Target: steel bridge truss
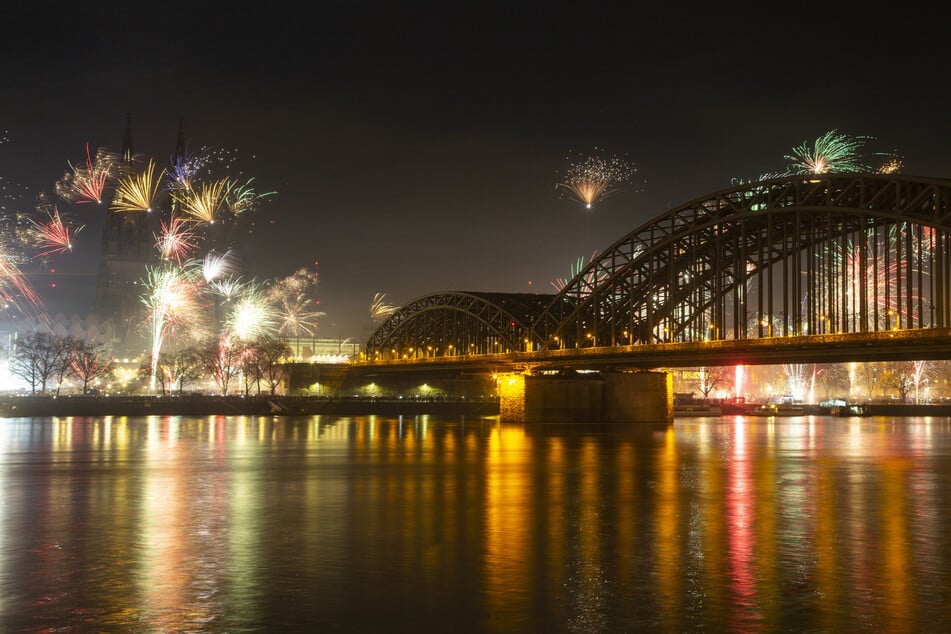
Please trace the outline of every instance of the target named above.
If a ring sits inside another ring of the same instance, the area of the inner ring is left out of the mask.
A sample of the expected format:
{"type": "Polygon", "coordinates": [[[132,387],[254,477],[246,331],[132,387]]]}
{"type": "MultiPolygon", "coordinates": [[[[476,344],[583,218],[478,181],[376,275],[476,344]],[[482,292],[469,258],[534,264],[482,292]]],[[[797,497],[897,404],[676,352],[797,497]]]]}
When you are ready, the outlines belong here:
{"type": "Polygon", "coordinates": [[[366,345],[368,359],[373,360],[416,358],[465,354],[497,354],[532,349],[532,321],[556,296],[551,295],[462,292],[446,292],[419,298],[402,307],[381,324],[366,345]]]}
{"type": "Polygon", "coordinates": [[[603,251],[556,295],[453,293],[423,297],[402,308],[378,329],[367,344],[367,354],[379,357],[387,350],[416,349],[480,353],[683,342],[951,327],[951,259],[948,248],[951,231],[951,181],[868,174],[828,174],[777,178],[738,186],[675,208],[636,229],[603,251]]]}

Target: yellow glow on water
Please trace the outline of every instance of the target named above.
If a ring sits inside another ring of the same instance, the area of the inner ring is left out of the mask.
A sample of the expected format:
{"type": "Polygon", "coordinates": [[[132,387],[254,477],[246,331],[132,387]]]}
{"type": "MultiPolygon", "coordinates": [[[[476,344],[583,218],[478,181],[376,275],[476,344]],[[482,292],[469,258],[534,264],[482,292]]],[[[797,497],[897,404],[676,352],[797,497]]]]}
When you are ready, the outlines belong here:
{"type": "Polygon", "coordinates": [[[727,566],[725,557],[728,532],[726,517],[721,502],[724,498],[723,467],[725,460],[719,445],[709,442],[709,425],[704,423],[698,431],[705,450],[700,453],[702,460],[700,467],[701,475],[698,483],[704,504],[701,509],[704,530],[700,553],[696,553],[696,557],[703,562],[703,575],[705,591],[713,603],[721,602],[727,594],[727,578],[723,573],[727,566]]]}
{"type": "Polygon", "coordinates": [[[887,589],[883,594],[882,621],[888,624],[889,631],[910,631],[910,606],[916,604],[918,590],[912,582],[912,545],[909,539],[907,523],[908,513],[908,493],[907,480],[912,463],[906,458],[886,458],[882,464],[882,492],[879,506],[882,510],[882,540],[883,544],[880,577],[888,580],[887,589]]]}
{"type": "Polygon", "coordinates": [[[680,489],[678,469],[679,465],[674,427],[670,425],[663,435],[663,447],[658,455],[656,470],[657,488],[656,529],[657,538],[655,544],[659,590],[659,602],[663,612],[661,616],[666,628],[672,631],[682,631],[681,623],[684,616],[681,603],[683,576],[680,544],[681,540],[680,489]]]}
{"type": "Polygon", "coordinates": [[[54,451],[70,451],[72,444],[72,417],[63,418],[54,417],[53,422],[53,447],[54,451]]]}
{"type": "MultiPolygon", "coordinates": [[[[815,526],[817,595],[822,602],[827,603],[830,607],[838,605],[842,598],[840,591],[841,586],[837,577],[841,561],[842,554],[836,543],[836,524],[838,519],[835,501],[834,462],[822,460],[817,464],[816,475],[816,507],[815,526]]],[[[838,631],[842,629],[834,610],[824,610],[823,613],[828,622],[823,623],[823,631],[838,631]]]]}
{"type": "Polygon", "coordinates": [[[43,627],[83,620],[89,596],[105,607],[95,616],[125,630],[181,631],[226,623],[251,626],[276,613],[318,622],[326,605],[364,610],[367,597],[379,597],[414,625],[417,612],[485,614],[475,627],[487,631],[767,631],[807,629],[821,631],[945,631],[947,503],[942,459],[951,443],[948,419],[895,421],[819,419],[814,425],[786,419],[688,422],[641,434],[584,424],[506,425],[490,419],[446,421],[427,417],[237,417],[63,418],[30,423],[9,420],[0,426],[0,576],[19,583],[18,593],[0,593],[0,612],[18,611],[43,627]],[[287,588],[307,588],[317,605],[282,600],[287,588]],[[86,587],[55,593],[65,579],[81,576],[86,587]]]}
{"type": "Polygon", "coordinates": [[[495,631],[500,628],[493,626],[498,618],[501,625],[507,622],[507,615],[528,613],[530,607],[527,603],[527,589],[533,585],[531,544],[532,524],[524,512],[532,507],[529,474],[526,468],[530,443],[521,427],[499,426],[488,436],[486,452],[485,510],[485,553],[484,568],[488,622],[488,630],[495,631]]]}

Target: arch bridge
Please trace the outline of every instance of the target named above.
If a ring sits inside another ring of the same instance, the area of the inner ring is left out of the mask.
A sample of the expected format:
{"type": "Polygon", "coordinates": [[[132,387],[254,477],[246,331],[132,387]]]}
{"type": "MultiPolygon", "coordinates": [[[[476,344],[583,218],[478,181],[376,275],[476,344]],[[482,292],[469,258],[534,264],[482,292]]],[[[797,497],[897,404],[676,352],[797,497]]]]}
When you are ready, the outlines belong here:
{"type": "Polygon", "coordinates": [[[447,292],[421,297],[400,308],[375,330],[364,350],[370,364],[469,363],[532,361],[555,364],[615,364],[642,367],[672,366],[663,360],[679,359],[682,366],[714,362],[775,363],[778,348],[789,359],[837,361],[900,358],[947,358],[951,348],[951,180],[852,173],[783,177],[735,186],[674,208],[635,229],[601,252],[557,294],[447,292]]]}

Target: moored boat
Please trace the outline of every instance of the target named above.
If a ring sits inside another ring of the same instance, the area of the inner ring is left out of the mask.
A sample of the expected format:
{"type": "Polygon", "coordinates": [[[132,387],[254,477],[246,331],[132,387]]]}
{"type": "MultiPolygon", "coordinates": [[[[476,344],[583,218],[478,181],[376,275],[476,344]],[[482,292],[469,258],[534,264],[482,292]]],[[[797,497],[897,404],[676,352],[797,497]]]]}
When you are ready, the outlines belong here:
{"type": "Polygon", "coordinates": [[[830,410],[830,415],[838,417],[858,417],[867,416],[870,414],[868,409],[865,405],[859,404],[846,404],[844,405],[835,405],[830,410]]]}
{"type": "Polygon", "coordinates": [[[686,393],[674,393],[674,399],[673,414],[675,418],[688,417],[719,417],[721,414],[720,406],[715,402],[700,398],[695,398],[692,394],[686,393]]]}
{"type": "Polygon", "coordinates": [[[805,408],[799,405],[783,403],[765,403],[750,407],[745,414],[752,416],[805,416],[805,408]]]}
{"type": "Polygon", "coordinates": [[[712,404],[701,403],[697,404],[675,404],[674,409],[674,418],[687,417],[697,417],[712,416],[717,417],[721,416],[721,407],[712,404]]]}

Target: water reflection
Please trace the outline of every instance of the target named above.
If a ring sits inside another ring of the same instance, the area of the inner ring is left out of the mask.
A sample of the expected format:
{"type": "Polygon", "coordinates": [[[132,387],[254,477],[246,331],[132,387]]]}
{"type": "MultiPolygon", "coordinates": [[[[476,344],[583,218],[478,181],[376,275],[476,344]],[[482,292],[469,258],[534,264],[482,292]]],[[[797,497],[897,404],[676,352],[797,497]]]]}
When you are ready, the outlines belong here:
{"type": "Polygon", "coordinates": [[[496,419],[440,420],[424,417],[211,417],[5,419],[0,429],[0,631],[91,629],[230,632],[262,630],[430,631],[550,631],[839,630],[948,631],[951,623],[944,607],[951,585],[951,492],[951,422],[947,419],[694,419],[658,429],[611,425],[500,425],[496,419]]]}

